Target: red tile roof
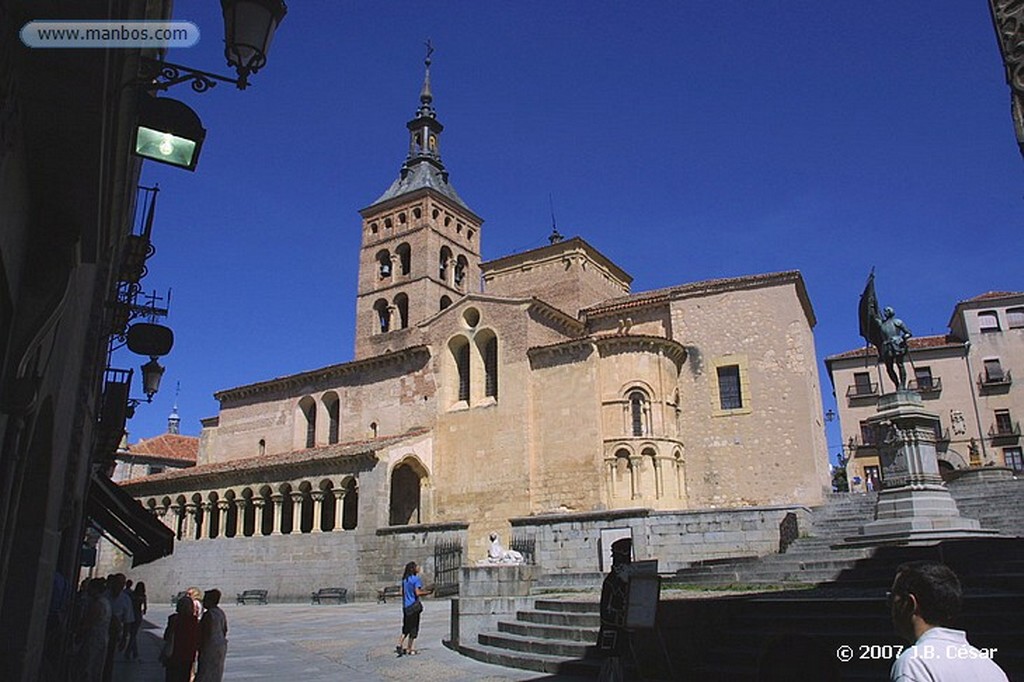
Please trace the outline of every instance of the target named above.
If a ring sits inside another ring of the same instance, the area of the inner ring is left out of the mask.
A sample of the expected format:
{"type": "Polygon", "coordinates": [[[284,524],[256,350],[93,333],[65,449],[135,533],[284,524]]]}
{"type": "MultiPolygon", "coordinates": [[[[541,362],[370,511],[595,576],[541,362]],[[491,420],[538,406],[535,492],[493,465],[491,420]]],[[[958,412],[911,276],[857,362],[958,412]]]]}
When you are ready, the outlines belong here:
{"type": "MultiPolygon", "coordinates": [[[[963,343],[950,335],[935,335],[931,336],[913,337],[909,339],[909,347],[911,351],[931,349],[945,347],[962,347],[963,343]]],[[[830,361],[850,358],[865,357],[874,357],[878,355],[874,346],[869,347],[862,347],[828,356],[825,361],[830,361]]]]}
{"type": "Polygon", "coordinates": [[[418,428],[399,435],[291,451],[289,452],[216,462],[183,469],[168,470],[161,473],[131,480],[122,484],[137,493],[141,489],[152,487],[148,484],[207,478],[221,474],[229,473],[260,472],[276,468],[310,464],[342,458],[373,453],[387,447],[430,432],[428,428],[418,428]]]}
{"type": "Polygon", "coordinates": [[[1024,292],[996,291],[990,291],[968,299],[961,301],[963,303],[982,301],[1010,297],[1024,295],[1024,292]]]}
{"type": "Polygon", "coordinates": [[[196,464],[199,445],[199,437],[165,433],[155,437],[141,440],[128,446],[128,452],[134,455],[157,457],[164,459],[196,464]]]}

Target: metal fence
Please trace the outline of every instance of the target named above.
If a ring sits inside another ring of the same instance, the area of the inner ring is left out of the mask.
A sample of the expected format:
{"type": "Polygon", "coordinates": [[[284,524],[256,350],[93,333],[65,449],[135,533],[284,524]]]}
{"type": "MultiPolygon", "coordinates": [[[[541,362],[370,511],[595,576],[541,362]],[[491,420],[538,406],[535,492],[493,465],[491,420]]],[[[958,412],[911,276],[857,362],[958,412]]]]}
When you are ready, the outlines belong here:
{"type": "Polygon", "coordinates": [[[434,568],[435,596],[447,596],[459,593],[459,575],[462,564],[462,542],[456,539],[436,541],[434,545],[434,568]]]}
{"type": "Polygon", "coordinates": [[[527,537],[514,535],[511,540],[509,549],[517,551],[522,554],[526,564],[533,565],[536,563],[536,539],[527,537]]]}

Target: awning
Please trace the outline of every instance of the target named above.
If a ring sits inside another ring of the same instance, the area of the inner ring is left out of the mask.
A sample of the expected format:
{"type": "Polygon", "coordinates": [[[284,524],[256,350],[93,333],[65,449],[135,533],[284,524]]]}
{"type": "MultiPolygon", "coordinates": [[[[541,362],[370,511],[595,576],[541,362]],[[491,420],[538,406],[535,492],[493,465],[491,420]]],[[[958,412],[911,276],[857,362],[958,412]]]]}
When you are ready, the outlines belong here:
{"type": "Polygon", "coordinates": [[[93,473],[87,504],[87,514],[106,537],[126,553],[132,556],[132,566],[137,567],[173,553],[174,533],[144,508],[141,504],[108,478],[93,473]]]}

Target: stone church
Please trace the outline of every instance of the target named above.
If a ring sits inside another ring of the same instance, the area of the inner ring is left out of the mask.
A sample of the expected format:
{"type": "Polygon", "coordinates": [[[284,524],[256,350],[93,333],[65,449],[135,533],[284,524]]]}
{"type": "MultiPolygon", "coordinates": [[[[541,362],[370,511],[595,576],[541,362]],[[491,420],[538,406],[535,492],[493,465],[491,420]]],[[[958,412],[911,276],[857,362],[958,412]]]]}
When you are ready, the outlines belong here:
{"type": "Polygon", "coordinates": [[[219,414],[203,420],[197,466],[134,479],[121,485],[177,533],[174,555],[130,572],[170,594],[187,583],[224,589],[269,588],[273,597],[292,598],[322,586],[341,585],[360,597],[395,579],[408,559],[422,562],[428,576],[441,581],[438,546],[468,564],[485,555],[488,532],[495,530],[550,574],[600,571],[603,533],[631,533],[638,556],[658,556],[665,570],[698,558],[777,551],[780,518],[821,502],[830,482],[813,333],[815,317],[802,277],[796,271],[729,277],[631,294],[631,276],[583,239],[553,235],[548,246],[491,260],[482,260],[483,220],[457,193],[441,155],[443,127],[433,106],[428,67],[418,109],[408,125],[408,153],[393,184],[361,212],[354,360],[218,392],[219,414]]]}

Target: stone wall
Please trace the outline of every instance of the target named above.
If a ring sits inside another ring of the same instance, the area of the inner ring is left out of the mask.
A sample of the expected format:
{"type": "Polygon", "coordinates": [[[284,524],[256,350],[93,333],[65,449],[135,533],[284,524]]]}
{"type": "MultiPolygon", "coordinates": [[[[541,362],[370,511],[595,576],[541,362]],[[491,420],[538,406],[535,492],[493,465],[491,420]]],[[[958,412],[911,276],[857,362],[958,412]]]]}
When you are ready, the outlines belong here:
{"type": "Polygon", "coordinates": [[[780,524],[788,512],[797,513],[799,529],[810,528],[810,509],[800,506],[768,506],[741,509],[662,512],[641,509],[517,518],[510,521],[515,536],[531,537],[536,541],[537,563],[544,574],[581,573],[602,571],[600,556],[603,549],[600,542],[602,530],[627,529],[632,533],[635,559],[659,559],[659,572],[670,572],[696,561],[719,558],[777,553],[779,548],[780,524]]]}
{"type": "MultiPolygon", "coordinates": [[[[462,544],[462,566],[471,567],[487,555],[467,532],[468,523],[449,523],[325,533],[206,539],[177,542],[172,556],[132,570],[126,558],[105,545],[96,574],[122,571],[134,580],[145,582],[152,600],[160,601],[189,586],[221,589],[228,598],[245,589],[267,589],[273,602],[303,602],[320,587],[346,587],[351,599],[372,600],[381,586],[398,584],[405,564],[414,560],[422,566],[424,584],[434,584],[434,544],[454,539],[462,544]]],[[[797,505],[726,510],[709,510],[682,512],[657,512],[641,509],[511,519],[513,535],[536,540],[536,574],[547,576],[600,572],[601,530],[626,529],[632,532],[635,559],[658,558],[660,572],[670,572],[699,560],[748,555],[764,555],[779,552],[780,523],[787,513],[796,512],[800,529],[809,527],[808,509],[797,505]]],[[[503,544],[510,545],[511,537],[503,536],[503,544]]]]}

